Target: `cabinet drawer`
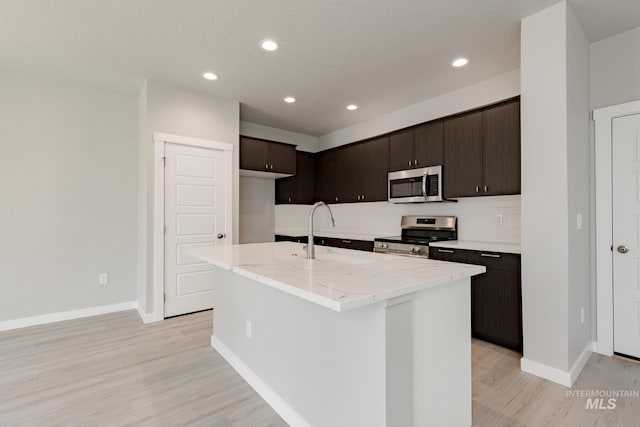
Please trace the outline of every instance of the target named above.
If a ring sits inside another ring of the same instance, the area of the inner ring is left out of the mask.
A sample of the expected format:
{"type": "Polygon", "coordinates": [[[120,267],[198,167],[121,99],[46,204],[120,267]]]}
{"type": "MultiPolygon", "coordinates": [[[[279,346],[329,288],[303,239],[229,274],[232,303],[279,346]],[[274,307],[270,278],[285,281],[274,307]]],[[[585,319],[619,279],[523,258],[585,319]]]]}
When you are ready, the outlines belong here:
{"type": "Polygon", "coordinates": [[[314,241],[316,244],[333,247],[349,249],[365,251],[373,252],[373,241],[368,241],[348,239],[331,238],[321,237],[315,237],[314,241]]]}
{"type": "Polygon", "coordinates": [[[468,251],[447,248],[443,248],[429,247],[429,258],[438,260],[454,262],[465,263],[471,263],[471,259],[469,255],[468,251]]]}
{"type": "Polygon", "coordinates": [[[293,236],[279,235],[275,235],[275,241],[277,242],[284,241],[300,243],[307,243],[309,237],[305,236],[293,236]]]}
{"type": "Polygon", "coordinates": [[[493,269],[507,271],[514,271],[516,272],[520,270],[520,255],[488,251],[480,251],[459,249],[439,248],[430,248],[430,258],[447,261],[481,265],[493,269]]]}

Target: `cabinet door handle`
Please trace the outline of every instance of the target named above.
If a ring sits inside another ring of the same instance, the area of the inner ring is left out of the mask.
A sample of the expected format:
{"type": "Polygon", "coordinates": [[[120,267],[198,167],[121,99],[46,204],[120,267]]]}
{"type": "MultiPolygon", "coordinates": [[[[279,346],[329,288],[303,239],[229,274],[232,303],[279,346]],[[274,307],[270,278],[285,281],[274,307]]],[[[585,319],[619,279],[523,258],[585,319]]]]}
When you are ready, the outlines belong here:
{"type": "Polygon", "coordinates": [[[289,204],[291,202],[291,198],[289,196],[288,200],[289,204]]]}
{"type": "Polygon", "coordinates": [[[269,169],[269,164],[265,164],[265,169],[269,169]]]}
{"type": "Polygon", "coordinates": [[[414,165],[417,165],[418,164],[418,160],[416,160],[418,159],[414,160],[414,165]]]}
{"type": "Polygon", "coordinates": [[[347,244],[351,244],[353,242],[350,240],[342,240],[342,242],[347,244]]]}
{"type": "Polygon", "coordinates": [[[443,253],[453,253],[456,251],[452,250],[438,249],[438,252],[443,253]]]}
{"type": "Polygon", "coordinates": [[[408,166],[411,166],[411,160],[408,161],[408,166]]]}
{"type": "Polygon", "coordinates": [[[360,195],[357,195],[357,200],[360,201],[360,195]]]}
{"type": "Polygon", "coordinates": [[[271,164],[270,167],[271,170],[273,170],[273,164],[271,164]]]}
{"type": "Polygon", "coordinates": [[[480,192],[479,191],[479,186],[476,186],[475,189],[476,193],[480,192]]]}
{"type": "Polygon", "coordinates": [[[338,198],[336,195],[335,200],[337,202],[338,202],[338,198]]]}
{"type": "Polygon", "coordinates": [[[482,253],[480,254],[482,257],[499,258],[502,256],[498,254],[494,254],[482,253]]]}
{"type": "Polygon", "coordinates": [[[484,192],[487,192],[488,190],[488,186],[485,185],[484,188],[484,192]]]}
{"type": "Polygon", "coordinates": [[[361,197],[361,201],[362,199],[364,202],[365,198],[365,196],[364,193],[361,197]]]}

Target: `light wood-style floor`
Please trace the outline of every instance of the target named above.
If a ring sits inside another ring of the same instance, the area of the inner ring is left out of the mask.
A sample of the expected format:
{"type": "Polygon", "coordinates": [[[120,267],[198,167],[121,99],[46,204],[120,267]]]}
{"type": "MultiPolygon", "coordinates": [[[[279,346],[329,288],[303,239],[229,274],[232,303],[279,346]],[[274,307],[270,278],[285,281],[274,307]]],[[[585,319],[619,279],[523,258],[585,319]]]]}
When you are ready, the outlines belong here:
{"type": "Polygon", "coordinates": [[[208,311],[145,325],[140,320],[136,310],[117,313],[0,333],[0,426],[150,426],[193,426],[224,427],[287,426],[282,420],[225,361],[210,345],[212,329],[212,312],[208,311]]]}
{"type": "Polygon", "coordinates": [[[635,427],[640,426],[640,398],[628,397],[617,397],[615,409],[586,409],[587,397],[568,397],[567,392],[582,390],[595,393],[619,390],[637,392],[640,388],[640,365],[630,361],[613,358],[594,353],[571,389],[520,371],[520,354],[479,340],[474,340],[472,349],[473,403],[473,425],[498,427],[505,426],[561,426],[574,427],[607,426],[635,427]]]}
{"type": "MultiPolygon", "coordinates": [[[[103,426],[177,426],[238,427],[287,426],[278,416],[209,345],[212,326],[211,311],[170,319],[158,323],[143,325],[135,311],[123,312],[0,333],[0,426],[71,426],[80,425],[103,426]]],[[[519,371],[519,354],[484,342],[473,340],[473,418],[475,427],[524,426],[640,426],[640,398],[617,398],[615,409],[586,409],[587,398],[567,396],[567,388],[519,371]]],[[[572,390],[640,390],[640,364],[593,354],[572,390]]]]}

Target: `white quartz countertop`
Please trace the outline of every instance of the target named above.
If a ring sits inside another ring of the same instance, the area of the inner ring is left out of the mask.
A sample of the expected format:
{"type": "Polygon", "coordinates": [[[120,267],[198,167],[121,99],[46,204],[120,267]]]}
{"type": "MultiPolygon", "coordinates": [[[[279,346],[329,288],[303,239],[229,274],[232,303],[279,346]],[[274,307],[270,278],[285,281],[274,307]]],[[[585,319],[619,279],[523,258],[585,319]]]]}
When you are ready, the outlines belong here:
{"type": "Polygon", "coordinates": [[[198,247],[188,250],[192,256],[240,275],[339,312],[397,297],[485,272],[485,267],[463,264],[319,246],[315,247],[316,259],[308,261],[302,244],[290,242],[278,242],[235,245],[198,247]]]}
{"type": "Polygon", "coordinates": [[[457,240],[453,241],[445,241],[430,243],[429,247],[435,247],[457,249],[462,249],[480,251],[497,252],[504,253],[521,254],[521,249],[520,244],[509,243],[491,242],[470,241],[457,240]]]}
{"type": "MultiPolygon", "coordinates": [[[[392,235],[390,233],[376,234],[370,234],[353,232],[343,231],[336,231],[328,230],[322,231],[314,230],[314,236],[319,237],[359,240],[366,241],[373,241],[375,238],[392,235]]],[[[307,236],[308,232],[307,230],[297,229],[288,229],[286,230],[280,230],[275,232],[274,234],[294,237],[307,236]]]]}

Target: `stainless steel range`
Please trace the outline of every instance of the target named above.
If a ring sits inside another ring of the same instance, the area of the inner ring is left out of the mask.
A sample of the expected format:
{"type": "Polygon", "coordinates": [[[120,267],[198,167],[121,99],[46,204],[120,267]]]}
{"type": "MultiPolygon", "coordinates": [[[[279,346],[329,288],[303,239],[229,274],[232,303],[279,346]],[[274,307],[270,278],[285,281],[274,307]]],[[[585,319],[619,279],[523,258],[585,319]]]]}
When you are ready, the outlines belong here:
{"type": "Polygon", "coordinates": [[[385,237],[374,239],[374,252],[393,254],[425,258],[429,257],[429,242],[457,239],[457,218],[454,216],[403,216],[401,222],[401,236],[385,237]]]}

